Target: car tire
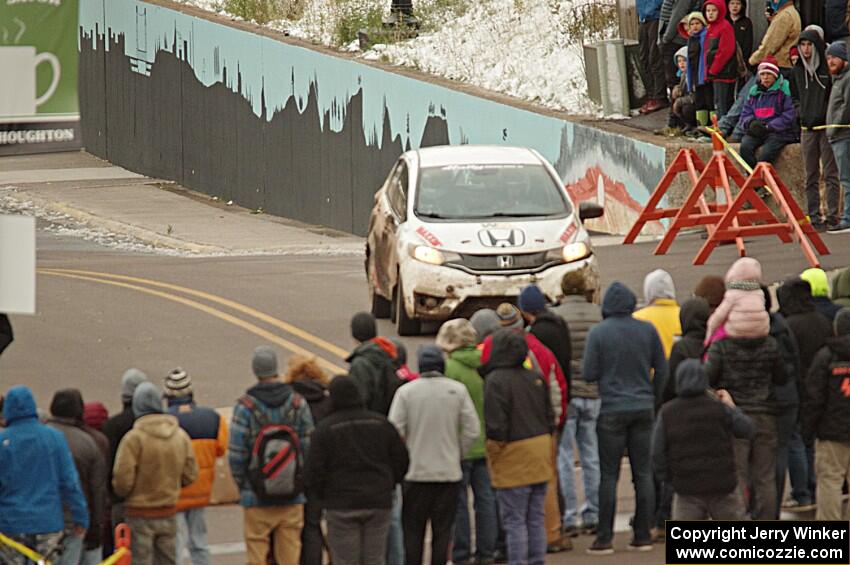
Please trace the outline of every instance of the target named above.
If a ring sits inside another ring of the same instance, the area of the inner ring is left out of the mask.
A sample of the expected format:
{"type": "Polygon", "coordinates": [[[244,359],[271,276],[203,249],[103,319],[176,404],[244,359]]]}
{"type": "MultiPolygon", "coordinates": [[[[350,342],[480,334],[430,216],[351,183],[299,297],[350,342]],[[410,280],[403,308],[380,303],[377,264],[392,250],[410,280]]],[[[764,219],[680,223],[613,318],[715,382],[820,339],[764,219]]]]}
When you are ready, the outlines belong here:
{"type": "Polygon", "coordinates": [[[395,289],[393,305],[394,315],[398,336],[415,336],[421,334],[421,321],[408,317],[403,301],[403,288],[401,279],[399,276],[395,289]]]}
{"type": "Polygon", "coordinates": [[[388,300],[373,290],[372,292],[371,309],[372,315],[377,319],[387,319],[391,317],[392,313],[392,303],[388,300]]]}

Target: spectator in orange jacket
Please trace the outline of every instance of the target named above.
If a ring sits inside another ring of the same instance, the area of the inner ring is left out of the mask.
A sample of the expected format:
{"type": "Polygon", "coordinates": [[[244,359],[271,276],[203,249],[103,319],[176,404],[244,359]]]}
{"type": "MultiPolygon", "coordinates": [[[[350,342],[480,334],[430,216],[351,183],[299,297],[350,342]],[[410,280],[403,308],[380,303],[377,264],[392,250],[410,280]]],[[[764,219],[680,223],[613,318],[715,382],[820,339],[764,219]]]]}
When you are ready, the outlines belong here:
{"type": "Polygon", "coordinates": [[[190,558],[192,565],[210,565],[211,561],[207,537],[205,518],[205,508],[209,503],[214,480],[216,459],[224,455],[227,447],[228,431],[225,419],[220,417],[213,409],[197,406],[194,401],[191,376],[181,368],[176,368],[165,378],[165,394],[168,404],[168,412],[177,417],[180,426],[190,437],[199,470],[198,480],[181,490],[178,502],[176,556],[177,563],[182,563],[183,550],[188,546],[190,558]]]}

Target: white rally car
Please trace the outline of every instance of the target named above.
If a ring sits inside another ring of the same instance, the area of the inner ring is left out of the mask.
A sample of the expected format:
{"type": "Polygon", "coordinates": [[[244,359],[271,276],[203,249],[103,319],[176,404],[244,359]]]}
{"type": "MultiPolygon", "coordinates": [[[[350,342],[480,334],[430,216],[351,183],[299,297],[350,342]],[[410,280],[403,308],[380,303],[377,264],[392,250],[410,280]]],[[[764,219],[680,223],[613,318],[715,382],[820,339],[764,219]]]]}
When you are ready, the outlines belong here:
{"type": "Polygon", "coordinates": [[[366,269],[375,317],[392,317],[400,335],[418,335],[421,321],[442,321],[452,317],[467,317],[482,307],[494,308],[502,301],[515,301],[522,287],[535,282],[552,301],[561,297],[561,279],[567,271],[579,270],[584,274],[588,289],[598,291],[599,280],[597,262],[582,220],[603,215],[602,207],[590,202],[575,206],[554,168],[536,151],[519,147],[461,145],[434,147],[408,151],[401,156],[376,196],[370,220],[366,252],[366,269]]]}

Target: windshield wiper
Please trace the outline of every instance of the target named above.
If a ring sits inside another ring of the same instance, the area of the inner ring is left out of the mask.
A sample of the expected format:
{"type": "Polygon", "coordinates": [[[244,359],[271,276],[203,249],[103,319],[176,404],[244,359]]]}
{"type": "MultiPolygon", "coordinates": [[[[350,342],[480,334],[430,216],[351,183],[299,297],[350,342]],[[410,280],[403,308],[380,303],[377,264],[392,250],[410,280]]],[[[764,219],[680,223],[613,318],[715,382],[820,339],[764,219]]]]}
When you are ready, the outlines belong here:
{"type": "Polygon", "coordinates": [[[457,216],[446,216],[438,213],[426,212],[418,212],[417,210],[416,214],[421,217],[427,218],[438,219],[453,219],[457,216]]]}
{"type": "Polygon", "coordinates": [[[483,215],[465,216],[464,219],[472,219],[503,218],[539,217],[542,217],[551,215],[553,214],[541,213],[517,213],[495,212],[495,213],[483,215]]]}

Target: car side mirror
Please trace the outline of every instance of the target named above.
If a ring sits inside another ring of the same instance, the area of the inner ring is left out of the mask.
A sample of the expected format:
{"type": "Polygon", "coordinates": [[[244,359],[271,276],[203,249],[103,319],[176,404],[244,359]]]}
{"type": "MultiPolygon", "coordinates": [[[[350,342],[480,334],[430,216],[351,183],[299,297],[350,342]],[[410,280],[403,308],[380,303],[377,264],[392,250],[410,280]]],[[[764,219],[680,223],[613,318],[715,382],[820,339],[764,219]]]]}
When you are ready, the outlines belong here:
{"type": "Polygon", "coordinates": [[[582,222],[588,219],[598,218],[604,215],[604,208],[595,202],[589,201],[584,201],[579,204],[579,218],[582,222]]]}

